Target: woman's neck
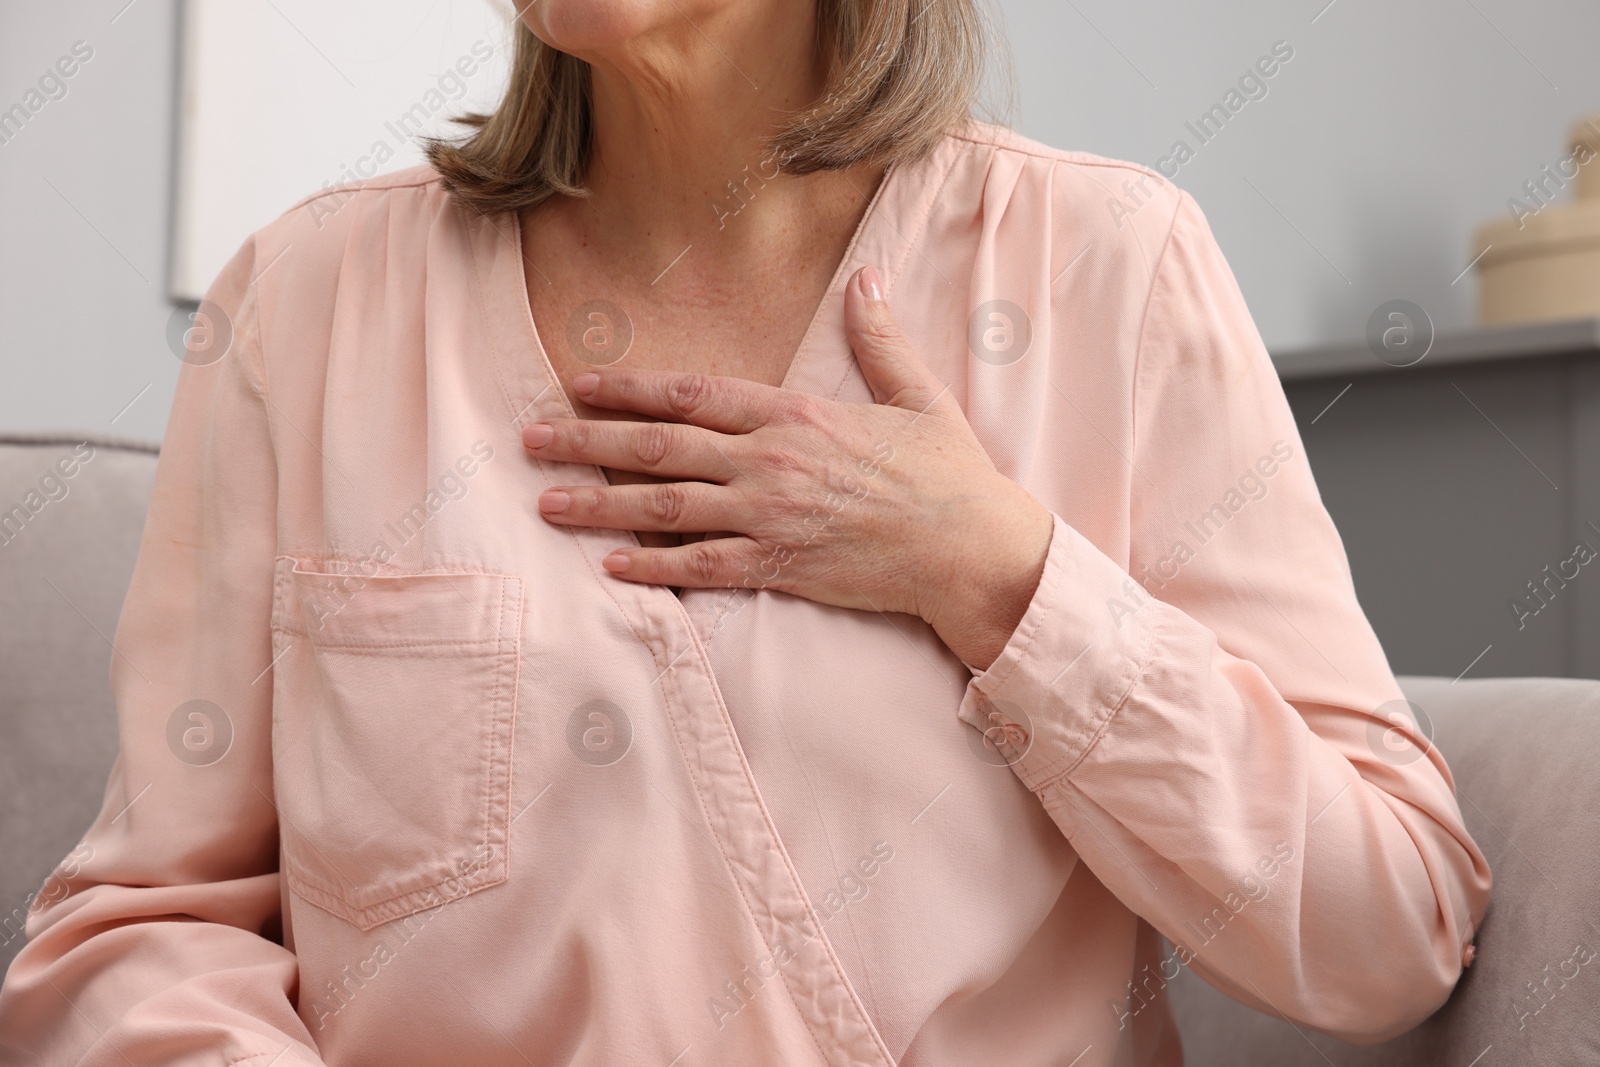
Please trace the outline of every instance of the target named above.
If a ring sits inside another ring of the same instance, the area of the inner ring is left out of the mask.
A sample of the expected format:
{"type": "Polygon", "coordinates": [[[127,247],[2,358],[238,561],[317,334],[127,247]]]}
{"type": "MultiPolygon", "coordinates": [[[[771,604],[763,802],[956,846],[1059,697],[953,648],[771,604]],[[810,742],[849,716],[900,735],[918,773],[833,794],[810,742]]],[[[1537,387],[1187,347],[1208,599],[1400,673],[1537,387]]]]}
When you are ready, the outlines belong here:
{"type": "Polygon", "coordinates": [[[851,213],[848,205],[863,205],[881,179],[882,168],[869,167],[797,177],[785,174],[766,155],[765,145],[790,114],[816,101],[826,75],[815,42],[814,5],[780,1],[739,5],[717,20],[695,25],[686,17],[615,46],[577,55],[591,63],[594,143],[585,183],[592,193],[583,206],[585,236],[596,243],[665,266],[687,248],[695,248],[696,270],[745,270],[754,257],[807,243],[807,228],[851,213]]]}

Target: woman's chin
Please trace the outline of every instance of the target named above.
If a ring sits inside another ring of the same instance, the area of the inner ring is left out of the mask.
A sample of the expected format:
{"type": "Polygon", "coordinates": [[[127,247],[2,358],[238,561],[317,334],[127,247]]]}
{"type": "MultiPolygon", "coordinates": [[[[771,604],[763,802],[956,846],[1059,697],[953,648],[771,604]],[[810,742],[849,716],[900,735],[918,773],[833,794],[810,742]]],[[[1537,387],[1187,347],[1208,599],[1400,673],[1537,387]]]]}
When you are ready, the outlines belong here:
{"type": "Polygon", "coordinates": [[[539,0],[525,9],[523,19],[538,37],[551,46],[570,53],[592,52],[636,38],[672,18],[681,18],[669,0],[539,0]]]}

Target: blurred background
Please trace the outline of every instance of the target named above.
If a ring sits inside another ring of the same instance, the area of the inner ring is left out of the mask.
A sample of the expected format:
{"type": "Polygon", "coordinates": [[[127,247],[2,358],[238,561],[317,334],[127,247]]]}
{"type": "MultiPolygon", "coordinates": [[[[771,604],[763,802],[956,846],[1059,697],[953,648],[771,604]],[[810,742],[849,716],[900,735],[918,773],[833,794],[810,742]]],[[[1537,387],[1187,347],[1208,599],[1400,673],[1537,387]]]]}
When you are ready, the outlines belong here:
{"type": "MultiPolygon", "coordinates": [[[[1198,4],[1169,0],[1003,0],[991,8],[1013,54],[1012,124],[1036,140],[1156,166],[1195,196],[1208,216],[1284,378],[1320,487],[1347,543],[1359,592],[1398,673],[1600,676],[1600,564],[1588,566],[1580,544],[1600,551],[1600,286],[1593,271],[1600,230],[1573,200],[1589,157],[1573,141],[1600,112],[1600,6],[1579,0],[1274,0],[1198,4]]],[[[508,49],[507,8],[490,0],[190,0],[97,0],[71,4],[6,4],[0,25],[0,432],[160,441],[180,363],[171,340],[212,274],[246,235],[307,193],[357,174],[383,143],[382,172],[414,163],[416,132],[446,132],[448,115],[496,96],[508,49]]],[[[78,613],[109,633],[119,598],[78,613]]]]}

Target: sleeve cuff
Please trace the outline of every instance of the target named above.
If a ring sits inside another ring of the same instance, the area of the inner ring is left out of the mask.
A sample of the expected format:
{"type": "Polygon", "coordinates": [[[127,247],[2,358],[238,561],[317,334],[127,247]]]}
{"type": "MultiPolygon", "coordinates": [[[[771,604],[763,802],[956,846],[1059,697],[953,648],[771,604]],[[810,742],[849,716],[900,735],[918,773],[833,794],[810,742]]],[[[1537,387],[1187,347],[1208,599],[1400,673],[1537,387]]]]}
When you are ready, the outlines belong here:
{"type": "Polygon", "coordinates": [[[1019,624],[995,661],[986,671],[967,665],[973,675],[958,711],[959,718],[983,732],[982,753],[994,763],[1009,765],[1027,787],[1036,792],[1070,770],[1082,757],[1129,694],[1148,661],[1161,604],[1135,582],[1126,571],[1057,514],[1041,580],[1019,624]]]}

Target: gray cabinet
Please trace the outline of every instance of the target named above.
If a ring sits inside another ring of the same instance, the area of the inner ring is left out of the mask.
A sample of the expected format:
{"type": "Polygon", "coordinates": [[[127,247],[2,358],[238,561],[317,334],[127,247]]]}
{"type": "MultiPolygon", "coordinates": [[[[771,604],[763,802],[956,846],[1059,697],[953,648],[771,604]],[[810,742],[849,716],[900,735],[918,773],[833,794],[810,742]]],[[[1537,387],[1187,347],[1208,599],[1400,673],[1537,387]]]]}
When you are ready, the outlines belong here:
{"type": "Polygon", "coordinates": [[[1364,345],[1274,355],[1320,491],[1344,539],[1359,596],[1397,673],[1472,677],[1538,675],[1600,678],[1600,319],[1441,335],[1421,361],[1403,369],[1387,365],[1364,345]]]}

